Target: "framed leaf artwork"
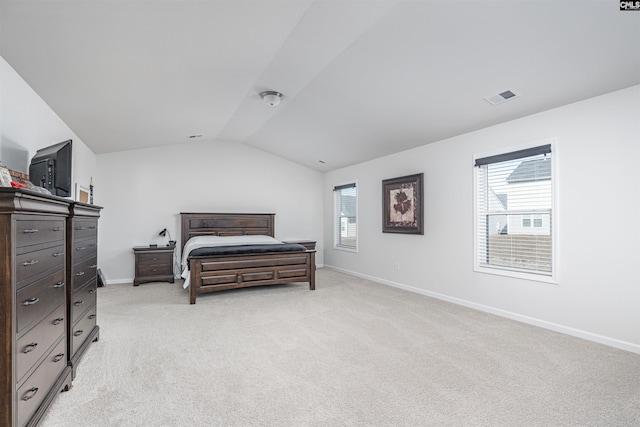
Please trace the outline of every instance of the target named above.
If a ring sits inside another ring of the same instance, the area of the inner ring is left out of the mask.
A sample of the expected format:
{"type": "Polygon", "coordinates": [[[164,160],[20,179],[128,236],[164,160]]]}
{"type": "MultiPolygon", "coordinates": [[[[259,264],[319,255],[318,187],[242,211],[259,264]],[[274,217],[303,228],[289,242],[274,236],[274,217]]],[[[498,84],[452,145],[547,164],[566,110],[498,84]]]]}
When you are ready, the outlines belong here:
{"type": "Polygon", "coordinates": [[[423,187],[424,173],[383,180],[382,182],[383,200],[383,223],[382,232],[387,233],[424,234],[423,225],[423,187]]]}

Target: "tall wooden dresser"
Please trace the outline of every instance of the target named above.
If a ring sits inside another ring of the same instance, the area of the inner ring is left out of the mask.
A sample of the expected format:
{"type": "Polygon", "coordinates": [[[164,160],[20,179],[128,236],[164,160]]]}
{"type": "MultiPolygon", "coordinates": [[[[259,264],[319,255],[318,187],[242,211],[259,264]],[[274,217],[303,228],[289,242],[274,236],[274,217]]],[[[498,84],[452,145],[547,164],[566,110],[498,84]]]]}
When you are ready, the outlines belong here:
{"type": "Polygon", "coordinates": [[[99,328],[97,321],[97,243],[98,218],[101,208],[91,205],[75,203],[71,207],[70,215],[67,221],[68,239],[67,257],[69,266],[67,291],[69,304],[68,309],[69,328],[68,353],[74,379],[78,363],[92,341],[96,341],[99,336],[99,328]]]}
{"type": "MultiPolygon", "coordinates": [[[[73,294],[68,276],[71,269],[69,251],[70,239],[73,235],[68,229],[76,204],[66,199],[18,189],[0,188],[0,281],[0,409],[0,425],[11,427],[32,426],[38,424],[59,392],[67,389],[71,386],[74,358],[70,351],[70,330],[73,324],[69,301],[73,294]]],[[[92,337],[93,331],[86,336],[92,337]]]]}

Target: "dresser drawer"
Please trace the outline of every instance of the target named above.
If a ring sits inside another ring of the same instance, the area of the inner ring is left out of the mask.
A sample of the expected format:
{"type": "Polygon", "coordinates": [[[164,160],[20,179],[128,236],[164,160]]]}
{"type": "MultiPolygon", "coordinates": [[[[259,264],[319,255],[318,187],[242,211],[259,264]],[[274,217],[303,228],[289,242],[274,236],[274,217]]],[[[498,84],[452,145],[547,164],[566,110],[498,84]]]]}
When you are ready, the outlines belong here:
{"type": "Polygon", "coordinates": [[[64,219],[48,219],[36,220],[31,219],[27,220],[16,220],[16,247],[21,247],[49,242],[64,241],[65,237],[64,219]]]}
{"type": "Polygon", "coordinates": [[[86,283],[90,280],[96,278],[97,266],[97,258],[92,257],[73,265],[71,274],[72,284],[72,290],[74,291],[82,287],[86,283]]]}
{"type": "Polygon", "coordinates": [[[94,305],[89,310],[82,314],[81,318],[76,323],[73,328],[72,334],[70,338],[71,340],[72,356],[74,355],[96,325],[97,321],[96,319],[97,315],[96,310],[98,306],[94,305]]]}
{"type": "Polygon", "coordinates": [[[97,257],[97,237],[93,237],[88,239],[82,240],[74,240],[71,251],[73,251],[72,256],[75,262],[84,259],[88,257],[97,257]]]}
{"type": "Polygon", "coordinates": [[[66,341],[62,338],[46,357],[41,364],[29,378],[24,383],[18,390],[16,397],[17,400],[16,405],[18,409],[18,426],[23,426],[31,417],[46,396],[60,374],[67,365],[66,361],[67,359],[65,351],[66,341]]]}
{"type": "Polygon", "coordinates": [[[52,344],[58,340],[64,332],[66,323],[64,322],[65,314],[65,305],[61,304],[57,309],[45,318],[17,341],[17,373],[16,377],[20,380],[40,358],[44,354],[48,351],[52,344]]]}
{"type": "Polygon", "coordinates": [[[18,337],[25,330],[42,319],[45,315],[49,313],[56,307],[63,303],[65,296],[64,270],[62,269],[53,274],[27,286],[23,287],[16,292],[16,303],[17,331],[18,337]]]}
{"type": "MultiPolygon", "coordinates": [[[[55,246],[31,252],[21,254],[16,256],[16,275],[18,283],[37,275],[50,269],[63,268],[65,261],[65,256],[64,244],[55,246]]],[[[19,287],[28,284],[23,282],[19,287]]]]}
{"type": "Polygon", "coordinates": [[[71,304],[71,320],[74,324],[80,317],[83,312],[96,304],[97,296],[97,292],[96,279],[94,278],[88,285],[73,293],[70,304],[71,304]]]}
{"type": "Polygon", "coordinates": [[[73,220],[73,236],[74,240],[83,238],[88,237],[97,237],[97,220],[73,220]]]}

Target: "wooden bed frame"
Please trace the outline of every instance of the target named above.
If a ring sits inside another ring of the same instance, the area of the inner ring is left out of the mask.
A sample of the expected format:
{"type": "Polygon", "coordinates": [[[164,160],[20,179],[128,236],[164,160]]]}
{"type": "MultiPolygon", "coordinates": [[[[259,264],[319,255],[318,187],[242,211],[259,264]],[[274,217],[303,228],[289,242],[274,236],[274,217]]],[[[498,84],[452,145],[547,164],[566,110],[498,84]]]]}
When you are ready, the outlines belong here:
{"type": "MultiPolygon", "coordinates": [[[[315,290],[315,250],[307,250],[303,252],[274,252],[232,255],[194,256],[189,259],[190,277],[190,304],[195,304],[197,294],[237,288],[300,282],[308,282],[310,290],[315,290]]],[[[248,235],[266,235],[274,237],[274,214],[197,213],[181,213],[181,250],[191,237],[207,235],[229,236],[248,235]]]]}

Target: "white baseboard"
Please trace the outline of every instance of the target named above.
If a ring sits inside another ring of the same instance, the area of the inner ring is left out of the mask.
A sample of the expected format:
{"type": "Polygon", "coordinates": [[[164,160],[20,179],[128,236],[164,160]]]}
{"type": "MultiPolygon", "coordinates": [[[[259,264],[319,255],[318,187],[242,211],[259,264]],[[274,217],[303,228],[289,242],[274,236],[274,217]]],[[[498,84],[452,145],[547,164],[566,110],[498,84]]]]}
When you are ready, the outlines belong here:
{"type": "Polygon", "coordinates": [[[106,280],[106,285],[117,284],[133,283],[134,279],[133,276],[132,278],[118,279],[106,280]]]}
{"type": "Polygon", "coordinates": [[[635,353],[640,354],[640,345],[597,334],[554,323],[508,311],[450,296],[383,279],[347,270],[332,266],[325,265],[326,268],[386,285],[402,289],[459,305],[485,312],[554,331],[628,351],[635,353]]]}

